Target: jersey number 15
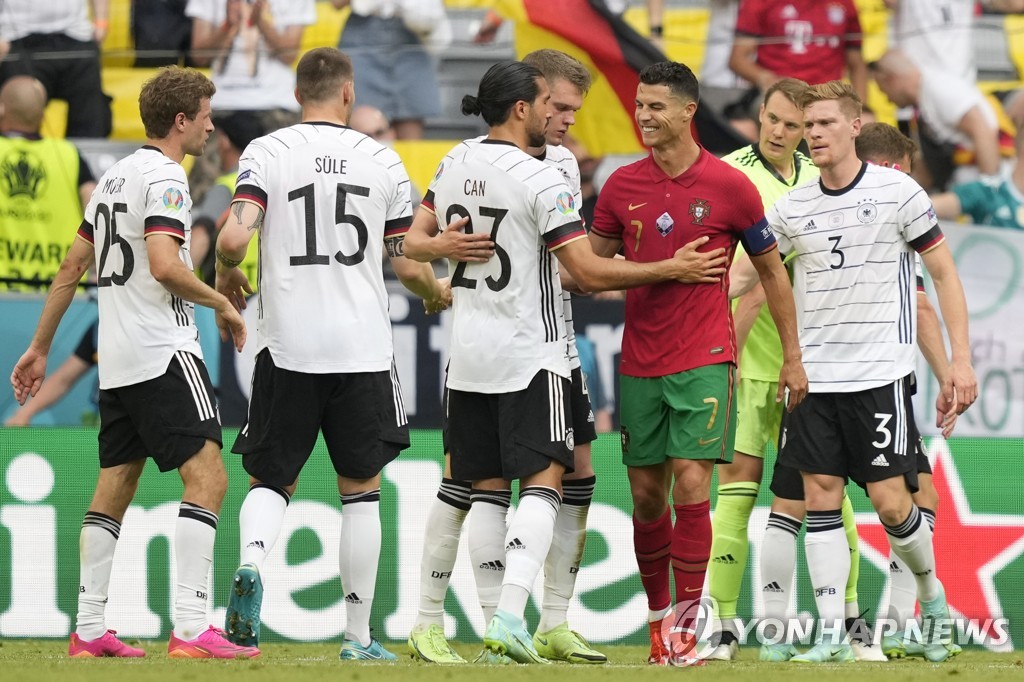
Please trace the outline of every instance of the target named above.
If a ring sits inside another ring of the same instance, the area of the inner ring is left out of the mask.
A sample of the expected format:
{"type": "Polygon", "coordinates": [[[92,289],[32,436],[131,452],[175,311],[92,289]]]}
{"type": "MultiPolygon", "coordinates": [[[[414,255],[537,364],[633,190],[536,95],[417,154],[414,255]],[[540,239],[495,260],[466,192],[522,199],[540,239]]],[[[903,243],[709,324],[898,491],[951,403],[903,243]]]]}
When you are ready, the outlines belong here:
{"type": "MultiPolygon", "coordinates": [[[[368,232],[365,222],[357,215],[345,213],[348,194],[367,197],[371,194],[368,187],[340,183],[336,186],[335,209],[335,225],[349,224],[356,231],[357,247],[353,254],[343,254],[340,250],[333,255],[340,264],[350,266],[359,264],[364,260],[368,239],[368,232]]],[[[306,251],[303,256],[290,256],[290,266],[310,265],[328,265],[331,259],[326,255],[318,252],[316,228],[316,204],[313,184],[311,183],[291,191],[287,194],[289,202],[301,199],[303,203],[306,251]]]]}

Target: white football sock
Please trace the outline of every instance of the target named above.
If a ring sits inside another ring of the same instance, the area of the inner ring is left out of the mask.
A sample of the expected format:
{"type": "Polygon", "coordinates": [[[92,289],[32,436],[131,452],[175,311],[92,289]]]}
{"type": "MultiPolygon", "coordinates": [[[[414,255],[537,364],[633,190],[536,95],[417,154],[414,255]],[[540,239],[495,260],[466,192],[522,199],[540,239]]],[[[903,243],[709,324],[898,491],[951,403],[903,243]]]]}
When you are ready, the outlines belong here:
{"type": "Polygon", "coordinates": [[[778,638],[782,641],[788,641],[789,629],[786,625],[789,614],[789,604],[793,589],[796,560],[796,541],[802,522],[788,515],[772,512],[769,518],[761,547],[760,570],[765,621],[783,625],[784,633],[764,632],[768,638],[778,638]]]}
{"type": "Polygon", "coordinates": [[[820,633],[843,633],[846,584],[850,568],[850,555],[840,509],[824,511],[808,511],[806,519],[805,551],[812,585],[814,589],[820,627],[820,633]]]}
{"type": "Polygon", "coordinates": [[[84,517],[80,534],[80,588],[78,598],[78,612],[76,624],[76,632],[83,641],[91,641],[103,636],[107,630],[104,617],[113,557],[122,524],[112,518],[102,513],[87,511],[84,517]]]}
{"type": "Polygon", "coordinates": [[[257,483],[251,486],[241,506],[239,514],[240,564],[251,564],[261,571],[265,559],[278,539],[284,516],[291,497],[284,489],[266,484],[257,483]]]}
{"type": "Polygon", "coordinates": [[[357,642],[361,646],[366,647],[371,644],[370,621],[381,548],[380,489],[342,496],[342,524],[339,547],[339,569],[346,605],[346,628],[345,639],[357,642]]]}
{"type": "Polygon", "coordinates": [[[470,484],[443,478],[436,498],[429,507],[424,532],[424,542],[420,568],[420,593],[417,626],[435,624],[443,627],[444,603],[452,571],[456,561],[463,524],[470,508],[470,484]]]}
{"type": "Polygon", "coordinates": [[[587,519],[596,482],[596,477],[563,481],[563,501],[556,516],[552,541],[544,566],[544,588],[541,617],[537,628],[538,632],[546,632],[567,621],[567,613],[585,548],[587,529],[587,519]]]}
{"type": "Polygon", "coordinates": [[[218,518],[216,514],[195,504],[181,501],[176,525],[174,553],[177,572],[177,582],[175,606],[174,633],[180,639],[188,641],[194,639],[207,630],[209,626],[208,612],[209,576],[212,564],[218,518]]]}
{"type": "Polygon", "coordinates": [[[491,620],[497,607],[506,568],[505,537],[507,530],[506,521],[511,498],[511,490],[489,491],[473,489],[471,494],[472,502],[472,511],[469,518],[468,539],[469,549],[480,605],[483,612],[485,627],[491,620]]]}
{"type": "Polygon", "coordinates": [[[527,599],[551,546],[556,516],[562,499],[556,490],[542,486],[529,486],[521,489],[519,503],[505,539],[506,567],[498,609],[520,618],[524,615],[527,599]]]}

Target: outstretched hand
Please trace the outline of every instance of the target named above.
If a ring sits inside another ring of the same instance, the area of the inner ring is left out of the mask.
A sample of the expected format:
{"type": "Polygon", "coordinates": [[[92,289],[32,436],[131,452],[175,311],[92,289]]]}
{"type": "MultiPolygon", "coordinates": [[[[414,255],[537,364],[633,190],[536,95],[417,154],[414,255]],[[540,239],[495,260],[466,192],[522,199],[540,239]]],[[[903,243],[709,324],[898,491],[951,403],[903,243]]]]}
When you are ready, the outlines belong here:
{"type": "Polygon", "coordinates": [[[215,287],[217,291],[226,297],[236,311],[240,312],[247,308],[246,297],[254,293],[251,283],[238,267],[220,270],[216,274],[215,287]]]}
{"type": "Polygon", "coordinates": [[[969,361],[960,362],[954,361],[950,367],[949,377],[942,387],[942,392],[946,399],[955,401],[957,406],[958,414],[962,414],[977,400],[978,394],[977,378],[972,365],[969,361]]]}
{"type": "Polygon", "coordinates": [[[216,311],[215,321],[219,330],[222,341],[227,341],[229,334],[237,351],[241,352],[245,343],[247,332],[244,321],[239,311],[235,307],[229,300],[216,311]]]}
{"type": "Polygon", "coordinates": [[[677,267],[673,279],[685,283],[718,283],[727,271],[726,249],[720,248],[705,252],[697,250],[709,241],[709,237],[703,236],[688,243],[676,251],[673,258],[677,267]]]}
{"type": "Polygon", "coordinates": [[[961,410],[956,400],[955,395],[950,399],[940,391],[939,395],[936,398],[936,427],[940,428],[943,438],[947,439],[951,436],[961,410]]]}
{"type": "Polygon", "coordinates": [[[45,377],[46,372],[47,356],[38,352],[30,347],[21,357],[14,368],[10,380],[18,405],[24,405],[26,400],[31,396],[35,396],[39,390],[45,377]]]}

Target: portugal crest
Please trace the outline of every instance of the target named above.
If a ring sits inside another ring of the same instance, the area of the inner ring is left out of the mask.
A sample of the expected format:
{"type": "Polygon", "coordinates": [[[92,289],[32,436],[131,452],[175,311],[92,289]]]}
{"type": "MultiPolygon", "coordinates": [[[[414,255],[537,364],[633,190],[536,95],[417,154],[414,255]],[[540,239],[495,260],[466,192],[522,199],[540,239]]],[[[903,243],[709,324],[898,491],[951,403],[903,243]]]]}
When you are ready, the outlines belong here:
{"type": "Polygon", "coordinates": [[[692,218],[692,223],[698,225],[704,226],[703,220],[710,216],[710,207],[708,201],[704,199],[697,198],[690,204],[689,213],[692,218]]]}

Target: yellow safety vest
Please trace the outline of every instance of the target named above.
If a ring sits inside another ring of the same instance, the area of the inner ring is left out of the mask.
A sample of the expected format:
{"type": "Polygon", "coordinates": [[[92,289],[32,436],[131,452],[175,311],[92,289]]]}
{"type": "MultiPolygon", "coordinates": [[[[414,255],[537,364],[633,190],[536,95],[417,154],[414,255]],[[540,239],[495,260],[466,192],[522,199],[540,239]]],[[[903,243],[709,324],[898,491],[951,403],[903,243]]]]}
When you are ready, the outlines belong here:
{"type": "MultiPolygon", "coordinates": [[[[258,241],[259,237],[257,234],[257,239],[250,241],[246,255],[239,267],[247,278],[254,292],[257,291],[258,283],[258,241]]],[[[228,190],[233,197],[235,189],[238,170],[222,175],[215,180],[215,184],[220,185],[228,189],[228,190]]],[[[217,228],[220,229],[226,219],[226,214],[218,222],[217,228]]]]}
{"type": "MultiPolygon", "coordinates": [[[[79,194],[79,155],[74,146],[63,139],[32,139],[0,136],[0,277],[51,280],[56,274],[62,261],[74,239],[83,218],[79,194]]],[[[46,291],[44,287],[10,286],[0,283],[0,290],[46,291]]]]}

